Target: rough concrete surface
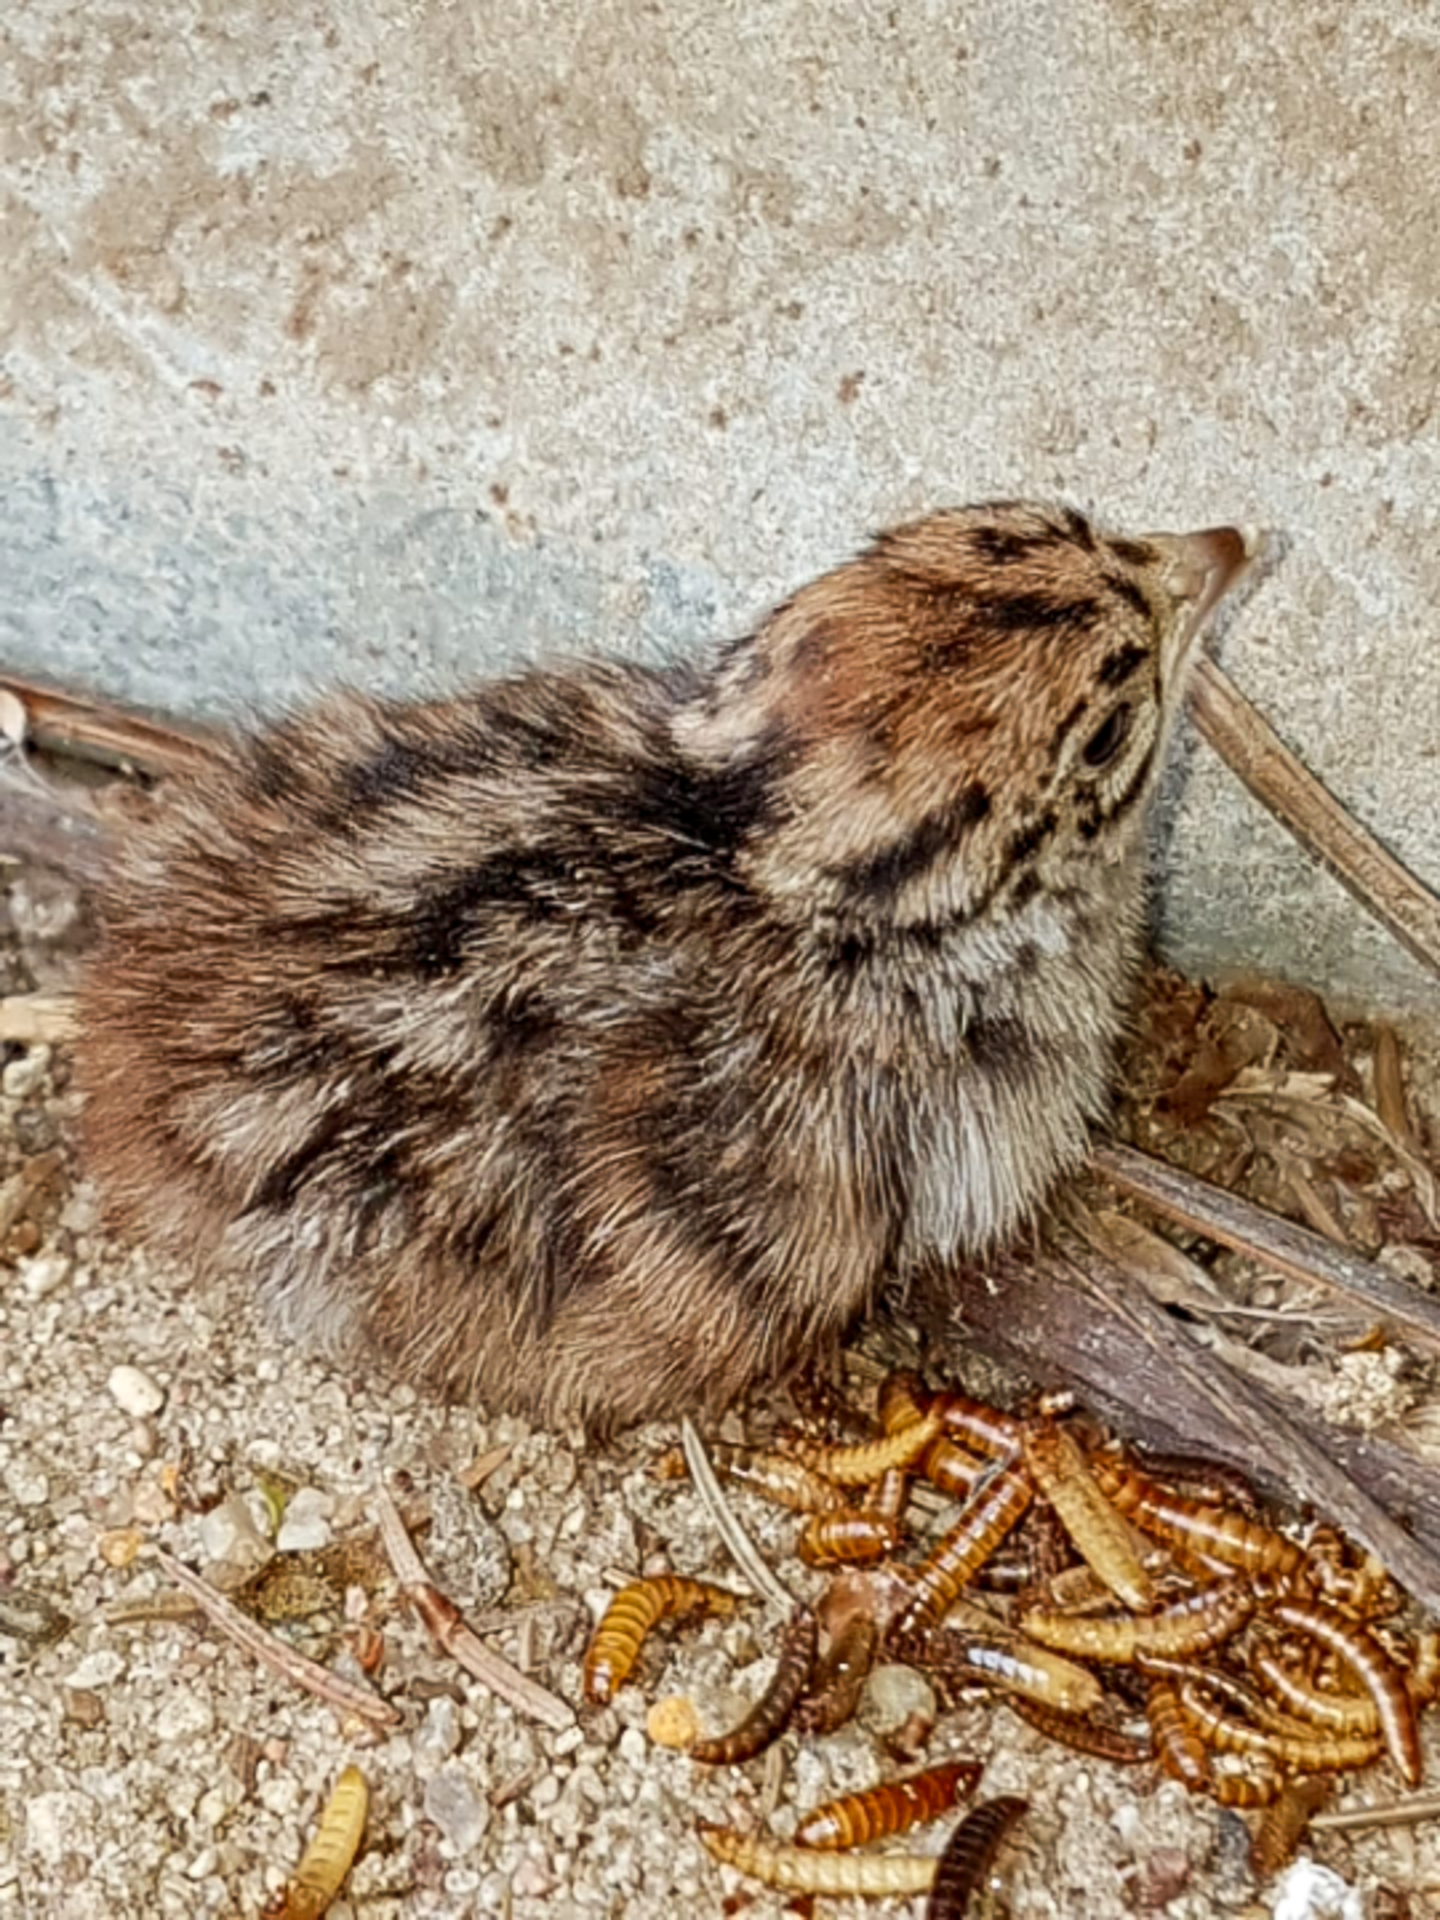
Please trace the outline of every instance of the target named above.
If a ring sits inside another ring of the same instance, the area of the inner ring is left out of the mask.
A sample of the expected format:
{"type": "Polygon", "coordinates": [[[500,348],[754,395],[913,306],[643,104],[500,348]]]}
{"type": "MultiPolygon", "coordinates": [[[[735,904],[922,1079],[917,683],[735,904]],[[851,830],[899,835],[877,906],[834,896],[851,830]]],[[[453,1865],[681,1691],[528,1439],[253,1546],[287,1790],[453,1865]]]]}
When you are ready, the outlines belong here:
{"type": "MultiPolygon", "coordinates": [[[[435,4],[12,0],[0,22],[0,484],[0,661],[173,710],[271,708],[330,678],[427,689],[541,647],[689,645],[734,630],[886,520],[940,502],[1010,492],[1061,495],[1136,529],[1242,518],[1279,529],[1288,549],[1224,642],[1233,671],[1340,796],[1422,873],[1440,874],[1434,786],[1440,734],[1436,448],[1440,15],[1405,0],[1044,0],[1023,10],[950,1],[825,9],[801,0],[435,4]]],[[[1169,942],[1190,965],[1245,962],[1433,1010],[1438,994],[1198,749],[1177,780],[1164,838],[1169,942]]]]}

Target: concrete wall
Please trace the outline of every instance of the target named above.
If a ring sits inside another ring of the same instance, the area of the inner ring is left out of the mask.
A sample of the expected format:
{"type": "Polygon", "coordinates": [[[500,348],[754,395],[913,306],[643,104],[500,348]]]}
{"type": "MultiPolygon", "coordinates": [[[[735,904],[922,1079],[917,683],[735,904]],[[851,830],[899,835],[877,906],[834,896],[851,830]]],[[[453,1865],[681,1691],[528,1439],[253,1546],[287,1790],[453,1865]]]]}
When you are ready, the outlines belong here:
{"type": "MultiPolygon", "coordinates": [[[[0,660],[176,711],[271,707],[332,676],[427,689],[536,647],[688,645],[734,629],[890,517],[992,492],[1062,495],[1136,530],[1246,517],[1283,530],[1289,550],[1225,639],[1227,663],[1340,795],[1432,881],[1440,881],[1436,379],[1440,379],[1440,13],[1404,0],[1056,0],[817,5],[811,0],[232,0],[10,0],[0,16],[0,660]]],[[[1440,1005],[1438,994],[1196,747],[1181,768],[1163,836],[1171,946],[1192,965],[1246,960],[1397,1003],[1440,1005]]]]}

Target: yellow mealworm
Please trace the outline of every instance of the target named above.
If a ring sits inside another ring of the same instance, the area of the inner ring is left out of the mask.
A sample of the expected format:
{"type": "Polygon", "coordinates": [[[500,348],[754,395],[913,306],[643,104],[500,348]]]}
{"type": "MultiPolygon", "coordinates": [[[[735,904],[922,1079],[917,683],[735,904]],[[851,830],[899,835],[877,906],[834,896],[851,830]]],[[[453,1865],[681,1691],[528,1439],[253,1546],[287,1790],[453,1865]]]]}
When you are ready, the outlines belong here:
{"type": "Polygon", "coordinates": [[[719,1587],[673,1575],[662,1575],[629,1584],[611,1599],[584,1658],[583,1679],[585,1698],[592,1704],[608,1704],[633,1668],[647,1634],[664,1617],[678,1617],[697,1612],[728,1615],[739,1605],[738,1596],[719,1587]]]}
{"type": "Polygon", "coordinates": [[[902,1855],[864,1855],[783,1845],[703,1823],[699,1829],[701,1841],[713,1858],[777,1890],[804,1895],[839,1897],[900,1897],[927,1891],[936,1877],[937,1862],[934,1858],[902,1855]]]}
{"type": "Polygon", "coordinates": [[[341,1773],[321,1813],[319,1823],[287,1887],[279,1920],[320,1920],[338,1894],[359,1849],[366,1821],[369,1795],[366,1779],[357,1766],[347,1766],[341,1773]]]}
{"type": "Polygon", "coordinates": [[[1067,1432],[1051,1421],[1028,1421],[1023,1429],[1022,1456],[1039,1493],[1049,1503],[1079,1553],[1112,1592],[1135,1612],[1147,1612],[1153,1603],[1153,1592],[1125,1522],[1092,1476],[1081,1449],[1067,1432]]]}

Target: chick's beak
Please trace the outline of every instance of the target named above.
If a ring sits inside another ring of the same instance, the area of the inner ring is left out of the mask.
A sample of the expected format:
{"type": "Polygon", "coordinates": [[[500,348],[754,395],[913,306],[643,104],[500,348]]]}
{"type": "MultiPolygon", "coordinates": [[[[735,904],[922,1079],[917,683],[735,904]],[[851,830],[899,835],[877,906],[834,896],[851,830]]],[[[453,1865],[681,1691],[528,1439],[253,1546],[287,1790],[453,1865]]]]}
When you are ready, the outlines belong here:
{"type": "Polygon", "coordinates": [[[1161,551],[1165,586],[1177,605],[1178,616],[1168,653],[1170,670],[1184,665],[1202,628],[1220,600],[1244,577],[1264,543],[1260,533],[1226,526],[1183,535],[1161,534],[1149,536],[1148,543],[1161,551]]]}

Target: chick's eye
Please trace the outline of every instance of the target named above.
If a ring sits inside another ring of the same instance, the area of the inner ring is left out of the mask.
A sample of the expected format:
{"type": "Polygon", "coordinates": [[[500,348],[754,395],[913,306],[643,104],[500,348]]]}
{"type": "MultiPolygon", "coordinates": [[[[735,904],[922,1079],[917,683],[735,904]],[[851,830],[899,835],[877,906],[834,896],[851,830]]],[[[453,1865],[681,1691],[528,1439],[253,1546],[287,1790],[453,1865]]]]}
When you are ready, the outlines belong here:
{"type": "Polygon", "coordinates": [[[1129,735],[1133,714],[1129,703],[1122,703],[1113,709],[1088,740],[1083,750],[1083,758],[1091,767],[1100,768],[1111,762],[1120,751],[1129,735]]]}

